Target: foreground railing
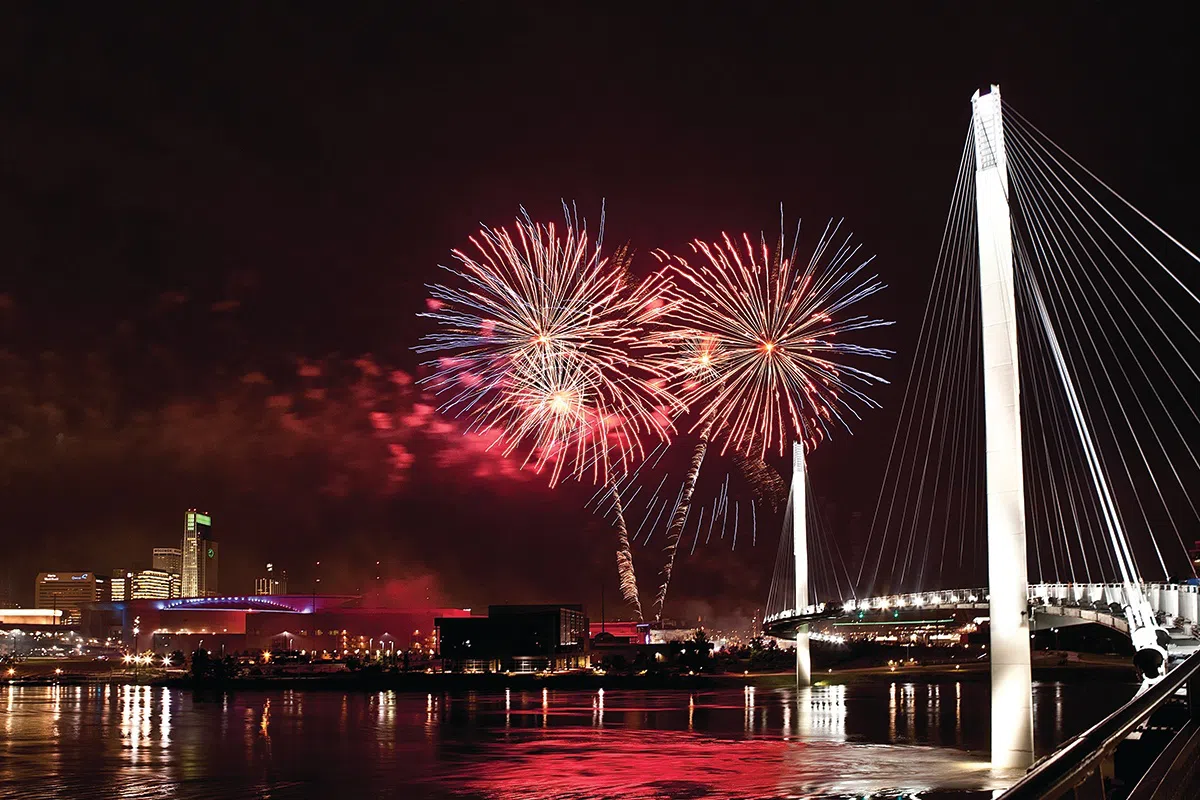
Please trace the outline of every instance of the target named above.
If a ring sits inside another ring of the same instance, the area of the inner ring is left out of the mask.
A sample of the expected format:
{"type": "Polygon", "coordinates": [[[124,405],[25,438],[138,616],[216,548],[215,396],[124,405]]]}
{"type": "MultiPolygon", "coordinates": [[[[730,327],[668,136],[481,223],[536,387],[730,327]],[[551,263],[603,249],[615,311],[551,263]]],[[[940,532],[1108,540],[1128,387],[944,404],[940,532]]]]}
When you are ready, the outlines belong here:
{"type": "Polygon", "coordinates": [[[1073,791],[1076,798],[1110,796],[1107,782],[1114,774],[1114,756],[1118,748],[1155,712],[1166,706],[1180,690],[1186,688],[1187,700],[1187,720],[1137,782],[1131,793],[1122,795],[1130,798],[1197,797],[1187,788],[1196,782],[1198,762],[1200,758],[1200,651],[1170,670],[1161,682],[1132,700],[1087,731],[1074,738],[1031,768],[1021,780],[1001,795],[1002,800],[1057,798],[1073,791]]]}

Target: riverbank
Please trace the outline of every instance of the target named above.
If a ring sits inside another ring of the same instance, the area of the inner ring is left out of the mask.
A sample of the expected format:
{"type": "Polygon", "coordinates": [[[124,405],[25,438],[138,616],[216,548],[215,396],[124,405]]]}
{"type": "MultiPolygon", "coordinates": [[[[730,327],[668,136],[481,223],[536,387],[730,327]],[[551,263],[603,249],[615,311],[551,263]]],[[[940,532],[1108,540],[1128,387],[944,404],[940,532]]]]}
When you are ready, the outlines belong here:
{"type": "MultiPolygon", "coordinates": [[[[365,670],[308,676],[285,675],[236,677],[217,682],[195,680],[185,672],[142,674],[136,675],[117,671],[87,675],[46,672],[10,677],[8,682],[19,685],[151,685],[184,689],[251,690],[295,689],[315,690],[436,692],[466,690],[485,691],[554,689],[559,690],[637,689],[709,691],[750,686],[761,688],[781,688],[795,685],[795,672],[698,674],[659,673],[637,674],[598,674],[586,671],[550,674],[468,674],[460,673],[390,672],[365,670]]],[[[815,685],[834,685],[911,679],[925,681],[987,681],[990,667],[985,660],[964,664],[912,664],[818,671],[813,676],[815,685]]],[[[1128,658],[1117,656],[1079,655],[1068,661],[1056,654],[1041,654],[1034,660],[1034,681],[1136,681],[1137,676],[1128,658]]]]}

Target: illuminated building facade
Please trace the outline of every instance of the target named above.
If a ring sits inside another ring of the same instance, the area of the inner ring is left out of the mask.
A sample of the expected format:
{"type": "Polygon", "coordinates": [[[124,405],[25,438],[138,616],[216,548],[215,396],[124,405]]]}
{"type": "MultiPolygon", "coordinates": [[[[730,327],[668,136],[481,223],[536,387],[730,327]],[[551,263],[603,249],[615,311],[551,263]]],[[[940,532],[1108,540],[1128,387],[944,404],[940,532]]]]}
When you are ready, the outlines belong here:
{"type": "Polygon", "coordinates": [[[171,593],[169,597],[173,598],[181,596],[182,588],[182,550],[178,548],[154,548],[152,552],[152,569],[168,573],[171,577],[171,593]]]}
{"type": "Polygon", "coordinates": [[[392,608],[365,606],[363,596],[300,595],[187,598],[164,600],[134,600],[120,604],[97,604],[85,610],[82,631],[88,636],[120,638],[129,647],[166,654],[178,649],[189,653],[202,645],[209,649],[224,647],[229,651],[256,650],[304,650],[339,658],[352,655],[361,656],[366,652],[396,654],[408,652],[414,657],[432,658],[438,646],[434,618],[469,617],[470,610],[434,607],[392,608]],[[135,641],[133,627],[140,629],[135,641]]]}
{"type": "Polygon", "coordinates": [[[136,600],[159,599],[169,599],[174,596],[171,591],[178,586],[177,579],[174,574],[158,569],[141,570],[133,575],[132,580],[131,599],[136,600]]]}
{"type": "Polygon", "coordinates": [[[198,597],[215,596],[219,594],[218,567],[219,561],[218,544],[212,539],[211,516],[189,509],[185,515],[185,526],[181,550],[181,591],[183,597],[198,597]]]}
{"type": "Polygon", "coordinates": [[[132,584],[133,572],[125,569],[113,569],[110,581],[110,600],[113,602],[122,602],[131,599],[132,584]]]}
{"type": "Polygon", "coordinates": [[[593,640],[602,633],[607,634],[613,640],[619,640],[625,643],[642,645],[650,643],[651,629],[650,623],[629,621],[590,622],[589,631],[590,635],[593,640]]]}
{"type": "Polygon", "coordinates": [[[97,580],[97,576],[91,572],[60,572],[39,572],[35,585],[35,605],[39,608],[59,609],[63,611],[62,620],[64,624],[76,624],[81,618],[81,610],[84,605],[96,602],[99,598],[96,593],[104,591],[105,584],[97,580]]]}
{"type": "Polygon", "coordinates": [[[153,548],[152,555],[152,569],[159,570],[170,573],[174,573],[182,575],[182,550],[179,548],[163,547],[153,548]]]}

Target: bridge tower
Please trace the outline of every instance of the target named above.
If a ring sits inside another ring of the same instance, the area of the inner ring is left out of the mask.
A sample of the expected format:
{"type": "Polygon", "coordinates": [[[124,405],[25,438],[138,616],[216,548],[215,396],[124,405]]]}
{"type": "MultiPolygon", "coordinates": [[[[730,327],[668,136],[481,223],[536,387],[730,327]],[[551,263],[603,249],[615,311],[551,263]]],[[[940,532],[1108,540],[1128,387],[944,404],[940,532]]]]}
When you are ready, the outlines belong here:
{"type": "Polygon", "coordinates": [[[985,448],[991,672],[991,757],[994,768],[1025,768],[1033,762],[1030,632],[1020,410],[1017,335],[1011,221],[1000,87],[992,84],[989,93],[972,95],[984,372],[985,448]]]}
{"type": "MultiPolygon", "coordinates": [[[[797,441],[792,444],[792,473],[791,500],[793,508],[793,548],[795,567],[795,608],[802,613],[809,597],[808,574],[808,557],[806,515],[806,456],[803,443],[797,441]]],[[[811,685],[811,661],[808,623],[798,625],[796,636],[796,681],[798,687],[811,685]]]]}

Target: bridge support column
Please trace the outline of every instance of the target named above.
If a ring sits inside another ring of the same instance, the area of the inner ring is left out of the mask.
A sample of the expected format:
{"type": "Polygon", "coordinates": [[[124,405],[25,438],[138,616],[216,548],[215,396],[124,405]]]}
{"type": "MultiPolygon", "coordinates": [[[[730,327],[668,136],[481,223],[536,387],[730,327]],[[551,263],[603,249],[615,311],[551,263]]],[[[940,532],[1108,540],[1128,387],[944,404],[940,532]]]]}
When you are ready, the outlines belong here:
{"type": "Polygon", "coordinates": [[[984,381],[991,680],[991,759],[996,768],[1025,768],[1033,762],[1030,633],[1020,411],[1018,357],[1012,241],[1003,121],[999,86],[993,85],[989,94],[972,96],[981,299],[984,381]]]}
{"type": "MultiPolygon", "coordinates": [[[[793,468],[792,473],[791,498],[793,509],[793,548],[795,564],[795,608],[802,613],[808,601],[808,557],[806,515],[806,489],[807,477],[804,444],[794,441],[792,451],[793,468]]],[[[809,627],[807,623],[799,626],[796,635],[796,680],[798,688],[811,685],[811,662],[809,636],[809,627]]]]}

